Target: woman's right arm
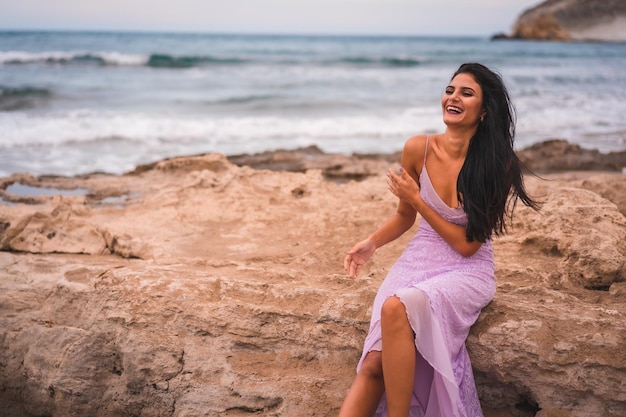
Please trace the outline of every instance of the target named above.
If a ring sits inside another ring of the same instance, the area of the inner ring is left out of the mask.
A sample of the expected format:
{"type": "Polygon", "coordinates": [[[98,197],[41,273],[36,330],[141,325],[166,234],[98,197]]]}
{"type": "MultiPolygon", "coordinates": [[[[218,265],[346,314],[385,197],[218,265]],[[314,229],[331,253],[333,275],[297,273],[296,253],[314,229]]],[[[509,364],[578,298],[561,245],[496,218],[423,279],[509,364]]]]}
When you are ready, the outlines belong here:
{"type": "MultiPolygon", "coordinates": [[[[350,278],[355,278],[363,264],[367,262],[378,248],[396,239],[412,227],[415,221],[417,212],[411,205],[404,201],[400,200],[396,212],[381,226],[364,240],[356,244],[347,254],[344,260],[344,268],[349,274],[350,278]]],[[[419,176],[416,161],[423,161],[425,142],[421,136],[410,138],[406,143],[403,150],[401,164],[403,169],[419,183],[419,176]]],[[[421,163],[419,169],[421,172],[421,163]]]]}
{"type": "Polygon", "coordinates": [[[350,278],[356,278],[362,265],[368,261],[378,248],[396,239],[409,229],[414,223],[416,215],[414,209],[406,210],[408,213],[401,213],[402,209],[399,207],[397,212],[392,215],[388,220],[373,233],[364,240],[359,242],[349,251],[348,251],[344,260],[344,268],[349,274],[350,278]],[[412,217],[409,211],[413,211],[412,217]]]}

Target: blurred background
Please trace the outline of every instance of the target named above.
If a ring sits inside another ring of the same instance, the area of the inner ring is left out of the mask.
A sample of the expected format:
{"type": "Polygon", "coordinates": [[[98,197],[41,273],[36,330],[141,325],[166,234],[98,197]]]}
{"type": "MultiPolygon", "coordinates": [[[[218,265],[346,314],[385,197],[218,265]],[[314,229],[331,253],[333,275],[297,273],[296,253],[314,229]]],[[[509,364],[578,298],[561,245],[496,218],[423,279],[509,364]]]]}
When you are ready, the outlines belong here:
{"type": "Polygon", "coordinates": [[[626,119],[623,115],[626,92],[626,44],[615,43],[490,40],[495,33],[508,33],[517,17],[526,9],[541,2],[527,0],[509,1],[479,0],[473,2],[382,0],[247,0],[111,1],[98,3],[71,0],[0,2],[0,177],[16,173],[76,175],[96,171],[123,173],[138,165],[167,157],[213,152],[239,154],[315,145],[327,152],[398,152],[409,135],[442,131],[440,97],[453,72],[464,62],[478,61],[503,74],[518,112],[517,147],[523,147],[552,138],[563,138],[587,148],[609,151],[626,149],[626,119]]]}

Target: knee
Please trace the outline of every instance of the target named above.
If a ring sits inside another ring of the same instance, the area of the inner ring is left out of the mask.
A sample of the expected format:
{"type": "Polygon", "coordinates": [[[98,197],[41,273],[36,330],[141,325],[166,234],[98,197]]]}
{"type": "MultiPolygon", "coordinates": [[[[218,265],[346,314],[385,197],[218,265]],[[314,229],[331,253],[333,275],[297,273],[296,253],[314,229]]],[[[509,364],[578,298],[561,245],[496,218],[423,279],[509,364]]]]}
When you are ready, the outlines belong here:
{"type": "Polygon", "coordinates": [[[367,355],[361,365],[359,372],[365,376],[369,378],[376,379],[382,379],[383,375],[382,368],[382,356],[381,352],[377,351],[370,351],[367,355]]]}
{"type": "Polygon", "coordinates": [[[396,296],[391,296],[385,300],[382,306],[381,313],[381,321],[389,323],[401,321],[406,321],[407,317],[406,308],[402,301],[396,296]]]}

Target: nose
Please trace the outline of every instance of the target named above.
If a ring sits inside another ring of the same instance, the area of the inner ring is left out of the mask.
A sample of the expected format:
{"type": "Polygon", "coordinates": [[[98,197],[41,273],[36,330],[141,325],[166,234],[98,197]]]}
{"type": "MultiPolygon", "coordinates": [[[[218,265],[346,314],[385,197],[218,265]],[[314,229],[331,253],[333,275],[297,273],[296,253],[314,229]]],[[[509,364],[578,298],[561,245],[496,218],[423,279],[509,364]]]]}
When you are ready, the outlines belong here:
{"type": "Polygon", "coordinates": [[[454,95],[452,95],[448,97],[448,103],[451,104],[456,104],[460,102],[459,97],[454,95]]]}
{"type": "Polygon", "coordinates": [[[455,101],[459,100],[460,94],[461,93],[457,90],[456,90],[452,92],[453,93],[449,96],[451,100],[455,101]]]}

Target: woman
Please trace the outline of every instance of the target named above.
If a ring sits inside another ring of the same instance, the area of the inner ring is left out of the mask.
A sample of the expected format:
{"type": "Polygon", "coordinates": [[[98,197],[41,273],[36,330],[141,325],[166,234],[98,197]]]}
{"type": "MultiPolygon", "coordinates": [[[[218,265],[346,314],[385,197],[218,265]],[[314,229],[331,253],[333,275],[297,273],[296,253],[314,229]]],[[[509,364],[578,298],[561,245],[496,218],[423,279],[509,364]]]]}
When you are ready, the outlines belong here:
{"type": "Polygon", "coordinates": [[[445,89],[441,102],[445,132],[437,135],[412,137],[404,144],[400,173],[389,171],[387,180],[390,191],[400,199],[396,213],[366,239],[356,244],[345,256],[344,266],[352,279],[379,247],[399,237],[413,225],[418,212],[422,219],[418,232],[384,280],[375,299],[369,331],[355,379],[340,410],[339,417],[368,416],[483,417],[464,340],[482,308],[492,300],[496,290],[491,236],[505,233],[506,223],[518,199],[537,210],[537,205],[525,191],[521,165],[513,149],[515,124],[514,111],[502,79],[483,65],[469,62],[460,66],[445,89]]]}

